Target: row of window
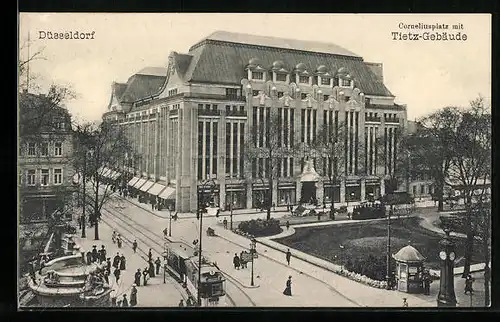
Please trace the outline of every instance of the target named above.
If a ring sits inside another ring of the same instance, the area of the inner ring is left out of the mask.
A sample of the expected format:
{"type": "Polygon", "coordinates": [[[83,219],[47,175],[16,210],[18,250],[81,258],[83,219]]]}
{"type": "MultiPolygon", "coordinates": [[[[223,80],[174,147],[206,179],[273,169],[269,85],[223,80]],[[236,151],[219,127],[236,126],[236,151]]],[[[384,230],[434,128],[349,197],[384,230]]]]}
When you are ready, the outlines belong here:
{"type": "Polygon", "coordinates": [[[35,186],[36,184],[37,172],[39,172],[39,182],[41,186],[48,186],[51,182],[55,185],[61,185],[63,182],[63,169],[59,168],[54,168],[52,171],[52,182],[50,179],[50,169],[39,169],[41,170],[31,169],[26,171],[26,186],[35,186]]]}
{"type": "MultiPolygon", "coordinates": [[[[234,106],[229,105],[225,105],[225,109],[226,113],[235,112],[243,112],[245,111],[245,107],[243,105],[239,106],[233,105],[234,106]]],[[[218,111],[218,105],[216,104],[198,104],[198,110],[214,111],[218,111]]]]}
{"type": "Polygon", "coordinates": [[[168,91],[168,96],[173,96],[178,94],[178,89],[172,89],[168,91]]]}
{"type": "MultiPolygon", "coordinates": [[[[45,142],[38,144],[37,144],[33,142],[28,142],[27,145],[27,156],[36,156],[37,152],[42,156],[49,156],[50,149],[50,145],[52,145],[47,142],[45,142]]],[[[53,145],[53,150],[52,148],[53,154],[51,155],[56,156],[62,156],[63,154],[63,144],[60,142],[55,142],[53,145]]],[[[22,155],[22,153],[19,154],[22,155]]]]}
{"type": "MultiPolygon", "coordinates": [[[[250,71],[250,80],[256,80],[265,81],[265,77],[264,72],[258,71],[250,71]]],[[[318,83],[325,86],[333,86],[333,77],[324,77],[318,76],[318,83]]],[[[274,77],[275,81],[280,82],[288,82],[289,78],[287,73],[278,73],[274,72],[274,77]]],[[[310,84],[312,76],[302,75],[295,75],[298,76],[296,80],[300,84],[310,84]]],[[[345,79],[343,78],[338,80],[341,87],[352,87],[352,79],[345,79]]]]}

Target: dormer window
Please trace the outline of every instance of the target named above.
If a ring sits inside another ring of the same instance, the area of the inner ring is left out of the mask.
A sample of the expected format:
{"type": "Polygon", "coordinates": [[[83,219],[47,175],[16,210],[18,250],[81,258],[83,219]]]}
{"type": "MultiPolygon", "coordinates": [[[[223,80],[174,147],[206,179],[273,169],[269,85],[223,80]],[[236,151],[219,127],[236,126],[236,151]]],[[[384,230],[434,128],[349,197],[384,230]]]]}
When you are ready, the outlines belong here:
{"type": "Polygon", "coordinates": [[[352,80],[348,79],[341,79],[341,86],[344,87],[351,87],[351,84],[352,80]]]}
{"type": "Polygon", "coordinates": [[[299,76],[299,83],[304,84],[309,84],[309,81],[310,77],[308,76],[299,76]]]}
{"type": "Polygon", "coordinates": [[[262,72],[253,71],[252,74],[252,79],[255,80],[264,80],[264,73],[262,72]]]}
{"type": "Polygon", "coordinates": [[[287,82],[287,74],[280,73],[276,73],[275,71],[275,81],[280,82],[287,82]]]}
{"type": "Polygon", "coordinates": [[[321,85],[330,86],[331,84],[331,78],[320,77],[321,81],[320,83],[321,85]]]}

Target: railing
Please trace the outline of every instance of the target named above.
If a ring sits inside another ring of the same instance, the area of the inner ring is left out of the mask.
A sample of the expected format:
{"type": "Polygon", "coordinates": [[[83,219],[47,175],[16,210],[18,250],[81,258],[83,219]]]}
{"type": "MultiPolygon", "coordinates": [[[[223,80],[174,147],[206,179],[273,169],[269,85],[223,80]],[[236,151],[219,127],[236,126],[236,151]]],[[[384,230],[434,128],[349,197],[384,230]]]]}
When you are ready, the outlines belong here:
{"type": "Polygon", "coordinates": [[[218,110],[213,110],[199,109],[198,111],[198,115],[201,116],[220,116],[220,111],[218,110]]]}
{"type": "Polygon", "coordinates": [[[365,119],[365,121],[372,122],[381,122],[381,117],[373,117],[367,116],[365,119]]]}
{"type": "Polygon", "coordinates": [[[227,112],[227,116],[236,116],[245,117],[247,116],[247,112],[245,111],[233,111],[231,110],[227,112]]]}
{"type": "Polygon", "coordinates": [[[385,122],[388,123],[399,123],[399,118],[395,117],[397,118],[391,117],[393,118],[385,118],[385,122]]]}

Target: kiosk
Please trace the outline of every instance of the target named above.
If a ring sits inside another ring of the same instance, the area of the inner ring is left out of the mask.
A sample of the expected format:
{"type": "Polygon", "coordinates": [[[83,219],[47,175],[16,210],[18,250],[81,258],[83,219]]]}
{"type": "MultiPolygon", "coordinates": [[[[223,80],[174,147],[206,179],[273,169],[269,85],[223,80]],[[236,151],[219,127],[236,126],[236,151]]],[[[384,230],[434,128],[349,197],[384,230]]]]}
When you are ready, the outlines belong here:
{"type": "Polygon", "coordinates": [[[410,293],[423,293],[423,282],[424,264],[425,258],[413,246],[409,245],[399,250],[397,253],[392,255],[396,262],[396,278],[398,291],[410,293]]]}

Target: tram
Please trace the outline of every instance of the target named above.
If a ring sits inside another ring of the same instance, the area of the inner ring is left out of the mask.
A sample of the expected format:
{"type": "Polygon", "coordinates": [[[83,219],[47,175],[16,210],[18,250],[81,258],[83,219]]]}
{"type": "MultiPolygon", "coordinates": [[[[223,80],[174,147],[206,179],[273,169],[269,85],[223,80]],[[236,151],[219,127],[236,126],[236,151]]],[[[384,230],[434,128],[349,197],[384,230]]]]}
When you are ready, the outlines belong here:
{"type": "Polygon", "coordinates": [[[226,283],[225,278],[221,271],[213,264],[208,262],[202,258],[201,273],[201,284],[198,288],[198,255],[197,250],[187,243],[180,241],[166,241],[164,255],[166,268],[170,274],[174,276],[184,284],[192,297],[196,300],[198,293],[198,289],[200,290],[201,306],[220,307],[226,306],[226,283]]]}

